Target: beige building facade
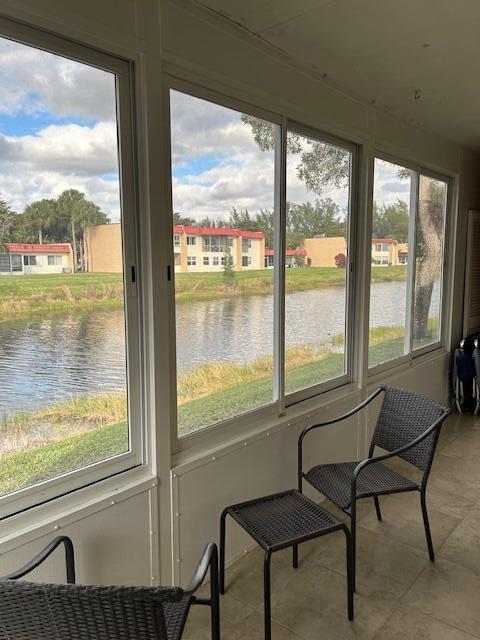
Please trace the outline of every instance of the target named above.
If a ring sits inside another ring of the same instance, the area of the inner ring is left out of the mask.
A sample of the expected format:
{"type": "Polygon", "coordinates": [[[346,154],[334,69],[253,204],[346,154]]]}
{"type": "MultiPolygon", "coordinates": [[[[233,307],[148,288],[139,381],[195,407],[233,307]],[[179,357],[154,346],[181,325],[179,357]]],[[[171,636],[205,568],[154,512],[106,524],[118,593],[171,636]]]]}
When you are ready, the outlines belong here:
{"type": "Polygon", "coordinates": [[[122,244],[122,232],[120,223],[113,223],[87,227],[85,234],[86,271],[90,272],[105,273],[121,273],[123,269],[122,244]]]}
{"type": "Polygon", "coordinates": [[[344,237],[314,237],[304,239],[303,247],[306,253],[306,266],[317,267],[336,267],[335,256],[339,254],[346,254],[346,242],[344,237]]]}
{"type": "Polygon", "coordinates": [[[227,261],[231,255],[233,270],[238,271],[260,269],[264,268],[265,252],[265,238],[263,232],[224,228],[175,225],[173,231],[173,244],[174,250],[175,272],[213,272],[223,270],[227,261]]]}

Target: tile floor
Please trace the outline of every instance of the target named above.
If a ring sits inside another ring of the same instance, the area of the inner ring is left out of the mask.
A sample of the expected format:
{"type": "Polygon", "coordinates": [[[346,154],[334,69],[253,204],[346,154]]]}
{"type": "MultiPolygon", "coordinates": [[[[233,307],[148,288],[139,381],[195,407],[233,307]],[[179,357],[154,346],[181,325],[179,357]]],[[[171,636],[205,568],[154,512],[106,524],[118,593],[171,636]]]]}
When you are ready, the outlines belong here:
{"type": "MultiPolygon", "coordinates": [[[[272,640],[342,640],[346,639],[425,640],[468,640],[480,636],[480,418],[454,414],[445,425],[432,469],[427,496],[432,532],[437,559],[433,565],[427,555],[418,494],[414,493],[381,498],[383,521],[377,522],[371,499],[363,500],[358,530],[357,567],[357,592],[355,596],[355,621],[349,622],[346,615],[346,583],[343,533],[332,534],[300,546],[301,565],[297,571],[291,567],[291,551],[276,552],[272,561],[272,640]]],[[[261,640],[263,636],[263,558],[260,550],[250,552],[226,571],[226,593],[221,599],[222,640],[261,640]]],[[[185,640],[210,640],[208,608],[192,607],[184,636],[185,640]]],[[[324,503],[326,507],[339,515],[334,506],[324,503]]]]}

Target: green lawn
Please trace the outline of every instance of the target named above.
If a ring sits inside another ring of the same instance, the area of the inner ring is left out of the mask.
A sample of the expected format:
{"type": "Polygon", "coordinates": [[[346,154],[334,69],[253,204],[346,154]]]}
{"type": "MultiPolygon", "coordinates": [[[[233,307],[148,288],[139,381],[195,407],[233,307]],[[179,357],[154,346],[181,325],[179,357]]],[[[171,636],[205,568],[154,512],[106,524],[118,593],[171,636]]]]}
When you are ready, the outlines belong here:
{"type": "Polygon", "coordinates": [[[14,491],[38,482],[85,466],[128,450],[128,432],[125,422],[101,427],[83,434],[67,437],[59,441],[46,444],[20,452],[5,455],[0,460],[0,495],[14,491]]]}

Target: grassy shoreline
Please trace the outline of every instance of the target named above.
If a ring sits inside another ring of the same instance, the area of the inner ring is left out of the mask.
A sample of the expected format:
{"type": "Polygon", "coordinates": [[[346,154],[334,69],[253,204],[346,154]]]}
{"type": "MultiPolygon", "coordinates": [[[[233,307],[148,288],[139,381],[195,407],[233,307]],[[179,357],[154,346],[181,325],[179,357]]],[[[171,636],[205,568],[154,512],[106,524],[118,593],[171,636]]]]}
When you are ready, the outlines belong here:
{"type": "MultiPolygon", "coordinates": [[[[121,308],[123,304],[123,283],[121,274],[103,273],[76,273],[74,274],[18,275],[0,277],[0,321],[16,319],[49,313],[58,313],[76,310],[80,311],[92,308],[121,308]]],[[[273,291],[273,270],[265,269],[237,272],[231,281],[227,281],[222,272],[178,273],[175,277],[176,303],[184,303],[196,301],[259,295],[271,295],[273,291]]],[[[316,268],[286,269],[286,293],[345,286],[345,271],[334,267],[316,268]]],[[[406,278],[406,268],[397,267],[379,267],[372,269],[372,282],[403,282],[406,278]]]]}

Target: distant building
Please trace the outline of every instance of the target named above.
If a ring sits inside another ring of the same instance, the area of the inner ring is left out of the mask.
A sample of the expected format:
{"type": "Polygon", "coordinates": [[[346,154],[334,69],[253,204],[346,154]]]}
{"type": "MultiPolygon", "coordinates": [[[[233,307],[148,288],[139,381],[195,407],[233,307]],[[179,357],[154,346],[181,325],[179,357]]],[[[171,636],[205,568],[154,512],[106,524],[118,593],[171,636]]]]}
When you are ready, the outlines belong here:
{"type": "Polygon", "coordinates": [[[85,231],[85,249],[86,271],[90,272],[105,273],[121,273],[123,270],[121,223],[114,223],[112,224],[104,224],[87,227],[85,231]]]}
{"type": "Polygon", "coordinates": [[[23,274],[40,274],[63,273],[71,272],[73,269],[73,255],[71,245],[67,243],[45,243],[41,244],[23,243],[4,243],[3,250],[0,254],[0,275],[23,274]]]}
{"type": "Polygon", "coordinates": [[[320,237],[306,238],[301,246],[306,251],[306,266],[317,267],[336,267],[335,256],[339,254],[347,255],[345,238],[341,237],[330,237],[318,236],[320,237]]]}
{"type": "Polygon", "coordinates": [[[174,264],[176,272],[199,272],[222,271],[229,253],[233,262],[233,270],[238,271],[264,268],[265,244],[265,238],[263,232],[226,228],[186,226],[182,225],[174,225],[173,232],[174,264]]]}
{"type": "Polygon", "coordinates": [[[393,239],[380,239],[374,238],[372,241],[372,264],[375,266],[394,266],[398,264],[398,242],[393,239]]]}
{"type": "MultiPolygon", "coordinates": [[[[285,252],[285,267],[290,268],[298,267],[306,265],[306,251],[303,249],[287,249],[285,252]]],[[[265,259],[264,264],[265,268],[274,268],[274,251],[271,249],[265,249],[265,259]]]]}
{"type": "Polygon", "coordinates": [[[397,248],[398,250],[398,264],[401,264],[406,265],[408,262],[408,243],[399,243],[397,248]]]}

